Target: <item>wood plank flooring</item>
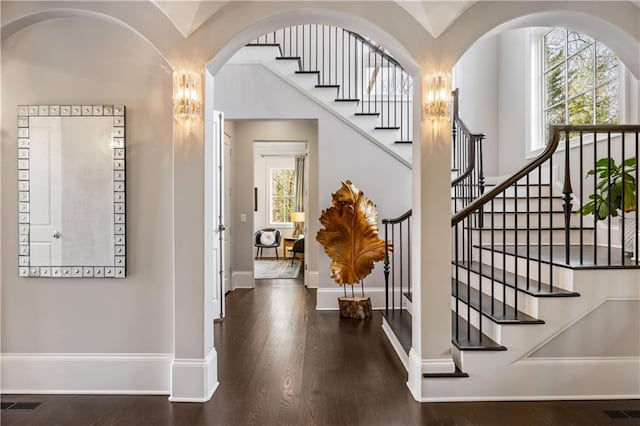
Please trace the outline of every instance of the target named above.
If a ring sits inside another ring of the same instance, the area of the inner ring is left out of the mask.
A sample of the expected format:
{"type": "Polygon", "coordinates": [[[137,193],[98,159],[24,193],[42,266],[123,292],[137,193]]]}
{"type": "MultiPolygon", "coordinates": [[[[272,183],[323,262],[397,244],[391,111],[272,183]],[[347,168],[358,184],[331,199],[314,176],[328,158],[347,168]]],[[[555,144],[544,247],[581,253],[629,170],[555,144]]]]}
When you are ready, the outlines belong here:
{"type": "Polygon", "coordinates": [[[213,425],[483,425],[621,425],[640,424],[640,419],[610,419],[603,410],[640,410],[640,401],[515,402],[479,403],[416,403],[406,387],[406,374],[381,329],[381,315],[377,311],[371,321],[340,320],[336,312],[319,312],[315,310],[315,291],[307,289],[297,280],[257,280],[255,290],[236,290],[227,296],[227,316],[224,321],[215,324],[215,339],[219,362],[219,387],[209,403],[170,403],[165,396],[14,395],[2,395],[2,402],[42,402],[33,410],[0,410],[0,425],[178,425],[182,426],[213,425]]]}

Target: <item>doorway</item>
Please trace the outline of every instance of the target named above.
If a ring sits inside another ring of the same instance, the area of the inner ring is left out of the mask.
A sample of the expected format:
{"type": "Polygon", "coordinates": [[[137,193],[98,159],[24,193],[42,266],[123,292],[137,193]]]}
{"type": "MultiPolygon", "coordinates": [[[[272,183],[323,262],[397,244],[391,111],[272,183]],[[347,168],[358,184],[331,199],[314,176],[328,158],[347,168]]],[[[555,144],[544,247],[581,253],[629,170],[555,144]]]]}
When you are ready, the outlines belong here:
{"type": "Polygon", "coordinates": [[[253,177],[254,187],[253,240],[255,251],[253,268],[254,280],[273,279],[296,279],[304,281],[303,267],[305,250],[304,212],[308,209],[308,183],[305,172],[308,152],[307,141],[260,140],[253,143],[254,172],[253,177]]]}

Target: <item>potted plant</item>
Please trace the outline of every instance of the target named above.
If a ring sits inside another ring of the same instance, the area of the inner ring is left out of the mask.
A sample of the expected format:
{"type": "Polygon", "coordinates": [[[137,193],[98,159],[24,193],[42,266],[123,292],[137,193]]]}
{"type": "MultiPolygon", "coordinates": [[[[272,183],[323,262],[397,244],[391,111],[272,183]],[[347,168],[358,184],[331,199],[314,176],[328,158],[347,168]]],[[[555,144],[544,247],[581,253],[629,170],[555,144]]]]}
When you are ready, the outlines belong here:
{"type": "Polygon", "coordinates": [[[338,297],[341,317],[360,319],[372,317],[372,310],[370,298],[364,296],[364,278],[372,272],[375,262],[383,260],[385,256],[385,242],[379,239],[377,226],[378,216],[375,204],[364,195],[362,191],[355,187],[352,182],[347,180],[336,193],[332,194],[332,206],[321,213],[320,221],[324,228],[319,230],[316,238],[331,259],[331,276],[344,290],[344,297],[338,297]],[[361,284],[362,296],[356,296],[352,288],[357,284],[361,284]],[[346,286],[351,285],[351,297],[347,297],[346,286]]]}
{"type": "Polygon", "coordinates": [[[635,177],[637,163],[635,158],[626,159],[623,164],[618,165],[613,158],[602,158],[596,162],[596,168],[587,172],[587,176],[593,176],[597,181],[596,192],[588,197],[590,201],[583,205],[579,212],[583,215],[593,215],[595,221],[604,220],[610,216],[617,217],[621,215],[624,219],[625,235],[622,235],[622,225],[620,229],[622,242],[625,253],[633,253],[635,226],[635,214],[625,214],[636,211],[637,205],[637,183],[635,177]]]}

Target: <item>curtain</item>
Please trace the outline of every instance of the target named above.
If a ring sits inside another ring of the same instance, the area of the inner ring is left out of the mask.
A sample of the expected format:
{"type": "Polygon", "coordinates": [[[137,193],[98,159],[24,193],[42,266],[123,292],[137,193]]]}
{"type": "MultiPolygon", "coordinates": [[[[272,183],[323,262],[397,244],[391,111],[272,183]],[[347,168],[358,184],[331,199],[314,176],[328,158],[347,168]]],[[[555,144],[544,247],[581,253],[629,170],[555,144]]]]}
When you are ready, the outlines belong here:
{"type": "Polygon", "coordinates": [[[304,212],[304,170],[305,156],[296,156],[295,159],[294,177],[295,181],[294,186],[294,199],[293,212],[304,212]]]}

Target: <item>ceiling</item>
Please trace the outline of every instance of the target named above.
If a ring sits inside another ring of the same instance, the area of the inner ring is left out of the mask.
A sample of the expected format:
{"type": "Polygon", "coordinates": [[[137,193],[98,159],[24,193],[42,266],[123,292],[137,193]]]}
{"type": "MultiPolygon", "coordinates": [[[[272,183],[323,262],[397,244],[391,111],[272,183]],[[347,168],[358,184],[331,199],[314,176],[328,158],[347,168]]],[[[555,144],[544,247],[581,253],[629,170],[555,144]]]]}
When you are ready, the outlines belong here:
{"type": "MultiPolygon", "coordinates": [[[[394,2],[404,9],[421,25],[432,35],[437,38],[466,10],[477,1],[444,1],[402,0],[394,2]]],[[[172,1],[152,0],[174,24],[183,35],[187,37],[224,6],[230,1],[218,1],[202,0],[172,1]]]]}

